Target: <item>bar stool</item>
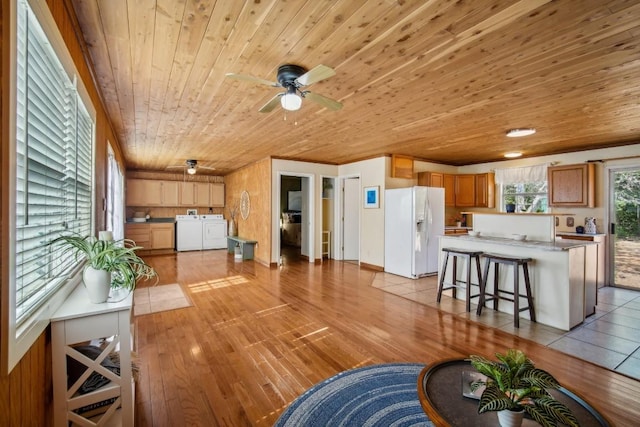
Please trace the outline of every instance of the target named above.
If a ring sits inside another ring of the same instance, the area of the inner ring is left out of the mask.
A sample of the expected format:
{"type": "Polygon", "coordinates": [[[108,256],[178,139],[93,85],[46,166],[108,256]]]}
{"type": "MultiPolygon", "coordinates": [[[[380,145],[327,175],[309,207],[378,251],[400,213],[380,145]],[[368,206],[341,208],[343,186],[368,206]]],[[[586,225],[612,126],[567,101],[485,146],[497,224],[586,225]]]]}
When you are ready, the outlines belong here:
{"type": "Polygon", "coordinates": [[[471,296],[471,285],[481,287],[480,283],[477,284],[471,283],[471,271],[472,269],[471,260],[475,258],[478,281],[481,282],[480,256],[484,253],[480,251],[471,251],[453,248],[443,248],[442,250],[445,254],[442,267],[442,273],[439,281],[437,297],[437,302],[440,303],[443,290],[453,289],[453,298],[456,299],[456,292],[457,288],[466,289],[466,311],[469,312],[471,311],[470,305],[471,299],[480,296],[480,293],[471,296]],[[466,261],[467,271],[466,280],[457,280],[457,260],[459,257],[466,261]],[[451,283],[445,283],[445,277],[447,270],[447,266],[450,254],[453,258],[453,274],[451,283]]]}
{"type": "Polygon", "coordinates": [[[519,313],[528,309],[531,321],[536,322],[535,312],[531,290],[528,263],[533,260],[530,258],[513,257],[499,254],[493,254],[487,253],[483,255],[486,259],[484,271],[480,287],[480,297],[477,309],[477,315],[481,315],[482,310],[486,302],[493,300],[493,309],[498,311],[498,303],[500,299],[507,300],[514,303],[514,326],[519,329],[519,313]],[[499,268],[500,264],[514,267],[514,292],[498,289],[499,277],[499,268]],[[494,265],[494,280],[493,293],[487,293],[486,288],[491,263],[494,265]],[[519,267],[522,266],[525,285],[526,295],[520,294],[519,283],[519,267]],[[528,305],[527,307],[520,308],[520,297],[527,299],[528,305]],[[512,296],[510,297],[502,295],[504,294],[512,296]]]}

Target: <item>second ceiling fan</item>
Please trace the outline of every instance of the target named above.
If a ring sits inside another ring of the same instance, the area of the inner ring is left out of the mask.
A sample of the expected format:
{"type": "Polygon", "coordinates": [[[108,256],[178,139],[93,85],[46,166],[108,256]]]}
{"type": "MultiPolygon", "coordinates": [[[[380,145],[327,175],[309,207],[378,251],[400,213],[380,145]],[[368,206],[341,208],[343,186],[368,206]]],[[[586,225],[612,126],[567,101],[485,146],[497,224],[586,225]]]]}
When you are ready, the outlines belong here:
{"type": "Polygon", "coordinates": [[[308,71],[302,66],[291,64],[285,64],[278,67],[277,82],[273,82],[268,80],[246,75],[231,73],[226,74],[227,77],[235,79],[249,81],[266,85],[273,87],[281,87],[286,91],[276,94],[273,98],[260,108],[259,112],[266,113],[272,111],[279,103],[285,110],[294,111],[300,109],[302,102],[302,98],[308,99],[334,111],[340,110],[343,105],[339,102],[318,94],[302,89],[307,86],[335,75],[335,70],[324,65],[319,65],[308,71]]]}

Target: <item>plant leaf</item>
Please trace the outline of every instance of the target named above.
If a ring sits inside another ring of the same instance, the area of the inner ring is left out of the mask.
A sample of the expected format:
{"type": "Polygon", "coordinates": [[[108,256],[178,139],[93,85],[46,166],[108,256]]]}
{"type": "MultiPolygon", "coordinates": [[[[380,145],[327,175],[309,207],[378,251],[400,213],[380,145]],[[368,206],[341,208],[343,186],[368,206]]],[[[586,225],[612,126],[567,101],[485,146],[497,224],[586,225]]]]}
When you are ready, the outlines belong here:
{"type": "Polygon", "coordinates": [[[481,397],[478,407],[478,413],[483,413],[489,411],[498,411],[508,409],[513,409],[518,407],[513,401],[500,390],[494,382],[490,382],[487,386],[481,397]]]}
{"type": "Polygon", "coordinates": [[[535,408],[538,408],[546,412],[555,421],[561,422],[565,425],[573,427],[578,427],[579,423],[575,416],[571,413],[570,409],[561,402],[551,397],[543,397],[534,400],[535,408]]]}

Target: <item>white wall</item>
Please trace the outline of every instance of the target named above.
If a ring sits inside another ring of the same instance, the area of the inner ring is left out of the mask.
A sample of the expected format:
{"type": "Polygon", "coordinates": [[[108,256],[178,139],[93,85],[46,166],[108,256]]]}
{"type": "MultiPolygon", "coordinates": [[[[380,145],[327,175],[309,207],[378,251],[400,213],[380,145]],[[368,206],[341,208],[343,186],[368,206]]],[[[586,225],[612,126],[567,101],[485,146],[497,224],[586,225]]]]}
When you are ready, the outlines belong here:
{"type": "Polygon", "coordinates": [[[387,157],[383,156],[377,158],[361,161],[339,166],[339,176],[360,176],[361,195],[364,187],[375,186],[379,186],[380,203],[380,207],[376,209],[364,209],[361,205],[360,230],[360,262],[376,266],[383,267],[384,263],[384,201],[385,179],[387,172],[387,157]]]}

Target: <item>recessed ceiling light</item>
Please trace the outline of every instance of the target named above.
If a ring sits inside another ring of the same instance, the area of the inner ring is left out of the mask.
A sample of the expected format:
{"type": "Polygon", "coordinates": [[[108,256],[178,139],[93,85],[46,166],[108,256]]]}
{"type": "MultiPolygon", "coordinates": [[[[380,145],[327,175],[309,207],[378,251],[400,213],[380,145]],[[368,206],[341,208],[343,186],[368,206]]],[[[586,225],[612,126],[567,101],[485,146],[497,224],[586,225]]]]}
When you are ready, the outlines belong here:
{"type": "Polygon", "coordinates": [[[519,128],[517,129],[512,129],[508,131],[507,131],[506,135],[509,137],[521,137],[531,135],[535,133],[537,131],[533,128],[519,128]]]}
{"type": "Polygon", "coordinates": [[[507,158],[516,158],[522,156],[522,153],[520,152],[511,152],[504,154],[504,157],[507,158]]]}

